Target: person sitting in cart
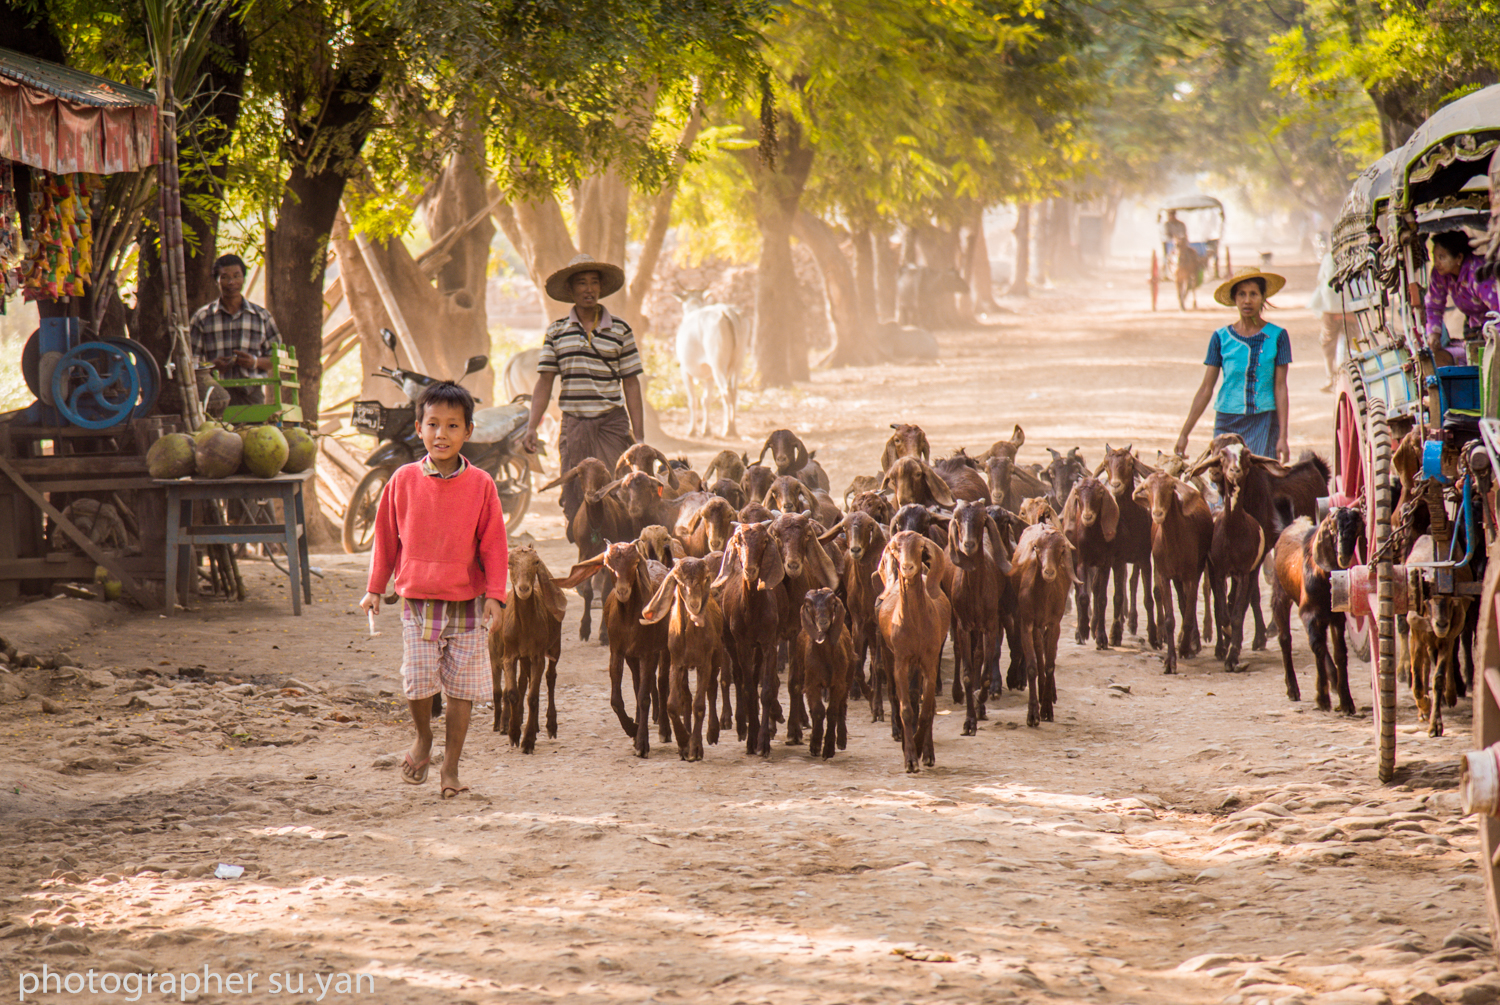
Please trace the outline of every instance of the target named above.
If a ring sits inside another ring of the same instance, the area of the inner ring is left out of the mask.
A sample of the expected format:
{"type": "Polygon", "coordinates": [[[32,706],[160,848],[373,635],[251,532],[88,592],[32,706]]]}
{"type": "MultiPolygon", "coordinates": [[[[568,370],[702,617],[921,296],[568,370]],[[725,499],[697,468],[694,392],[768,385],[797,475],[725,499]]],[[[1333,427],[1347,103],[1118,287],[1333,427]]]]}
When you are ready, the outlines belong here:
{"type": "Polygon", "coordinates": [[[1185,223],[1178,219],[1176,209],[1169,209],[1163,225],[1163,233],[1166,240],[1175,248],[1177,241],[1185,242],[1189,239],[1185,223]]]}
{"type": "Polygon", "coordinates": [[[1466,353],[1462,343],[1451,343],[1444,318],[1449,302],[1464,314],[1466,338],[1480,339],[1480,329],[1489,311],[1500,311],[1500,294],[1495,279],[1480,279],[1481,258],[1473,253],[1469,238],[1462,231],[1447,231],[1433,236],[1431,277],[1425,300],[1425,314],[1427,345],[1436,352],[1446,349],[1456,363],[1466,362],[1466,353]]]}
{"type": "Polygon", "coordinates": [[[1206,370],[1176,445],[1176,454],[1186,456],[1190,434],[1211,400],[1222,371],[1223,381],[1214,400],[1216,411],[1214,435],[1237,433],[1253,454],[1290,461],[1288,433],[1289,416],[1287,374],[1292,358],[1289,336],[1285,329],[1265,321],[1262,316],[1267,300],[1285,286],[1285,277],[1251,268],[1238,273],[1217,287],[1213,298],[1220,304],[1237,308],[1240,318],[1211,334],[1205,361],[1206,370]]]}
{"type": "MultiPolygon", "coordinates": [[[[195,312],[190,323],[190,348],[195,359],[215,369],[222,378],[251,378],[261,376],[271,368],[271,346],[283,342],[269,310],[242,297],[246,266],[240,256],[227,254],[215,259],[213,274],[221,295],[195,312]]],[[[264,394],[261,386],[223,388],[229,395],[229,404],[234,406],[264,404],[264,394]]]]}

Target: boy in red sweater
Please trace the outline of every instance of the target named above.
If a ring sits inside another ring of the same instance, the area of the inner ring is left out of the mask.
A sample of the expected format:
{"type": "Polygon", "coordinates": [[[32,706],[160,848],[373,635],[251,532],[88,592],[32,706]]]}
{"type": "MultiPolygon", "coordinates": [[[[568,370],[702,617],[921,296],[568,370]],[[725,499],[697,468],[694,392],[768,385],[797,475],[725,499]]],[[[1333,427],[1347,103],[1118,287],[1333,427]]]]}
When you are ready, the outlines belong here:
{"type": "Polygon", "coordinates": [[[391,575],[402,601],[403,685],[417,736],[401,767],[403,781],[421,785],[428,775],[433,737],[430,720],[432,697],[440,691],[447,697],[446,741],[440,775],[442,799],[469,791],[459,780],[458,766],[474,702],[494,700],[487,634],[498,631],[507,583],[508,551],[503,516],[493,478],[464,459],[459,451],[473,431],[473,399],[465,389],[447,380],[426,387],[416,402],[416,428],[428,453],[422,460],[399,467],[385,487],[378,508],[367,592],[360,606],[376,613],[391,575]]]}

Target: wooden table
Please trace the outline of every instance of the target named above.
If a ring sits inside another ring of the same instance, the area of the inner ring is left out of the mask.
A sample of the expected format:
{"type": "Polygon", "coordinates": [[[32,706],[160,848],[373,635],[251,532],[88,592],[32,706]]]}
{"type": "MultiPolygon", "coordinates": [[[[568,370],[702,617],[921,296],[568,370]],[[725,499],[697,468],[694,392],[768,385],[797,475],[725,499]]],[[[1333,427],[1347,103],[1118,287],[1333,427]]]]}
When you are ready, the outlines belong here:
{"type": "Polygon", "coordinates": [[[268,479],[251,476],[236,476],[219,479],[198,479],[156,480],[167,492],[166,577],[167,616],[173,615],[179,591],[185,607],[193,572],[192,549],[194,545],[276,543],[285,545],[294,615],[301,615],[303,602],[311,603],[310,566],[304,511],[304,485],[315,474],[311,469],[297,474],[284,474],[268,479]],[[278,523],[192,525],[191,518],[193,501],[253,501],[279,498],[283,502],[284,520],[278,523]]]}

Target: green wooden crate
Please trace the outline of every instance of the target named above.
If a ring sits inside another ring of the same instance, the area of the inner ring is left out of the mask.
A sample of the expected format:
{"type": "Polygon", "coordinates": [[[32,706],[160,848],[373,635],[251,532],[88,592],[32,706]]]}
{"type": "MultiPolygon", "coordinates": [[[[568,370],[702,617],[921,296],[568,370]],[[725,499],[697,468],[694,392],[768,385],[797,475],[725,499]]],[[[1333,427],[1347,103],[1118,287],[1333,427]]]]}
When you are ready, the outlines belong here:
{"type": "Polygon", "coordinates": [[[303,413],[300,407],[300,390],[298,368],[294,346],[273,345],[271,351],[271,368],[267,376],[254,378],[220,378],[217,383],[226,388],[233,387],[262,386],[267,388],[267,401],[262,405],[227,406],[222,417],[225,422],[233,424],[262,424],[273,421],[281,423],[299,423],[303,421],[303,413]]]}

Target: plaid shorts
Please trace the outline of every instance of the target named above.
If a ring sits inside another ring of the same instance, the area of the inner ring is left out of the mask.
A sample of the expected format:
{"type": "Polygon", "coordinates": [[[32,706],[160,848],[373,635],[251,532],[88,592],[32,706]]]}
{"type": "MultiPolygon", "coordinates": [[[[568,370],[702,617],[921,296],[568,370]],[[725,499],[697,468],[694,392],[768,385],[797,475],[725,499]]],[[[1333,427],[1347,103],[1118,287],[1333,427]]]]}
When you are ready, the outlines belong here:
{"type": "Polygon", "coordinates": [[[483,628],[444,637],[435,642],[423,640],[420,622],[416,619],[403,617],[403,659],[401,668],[404,696],[409,700],[421,700],[441,692],[451,700],[488,701],[493,699],[493,682],[488,649],[488,631],[483,628]]]}

